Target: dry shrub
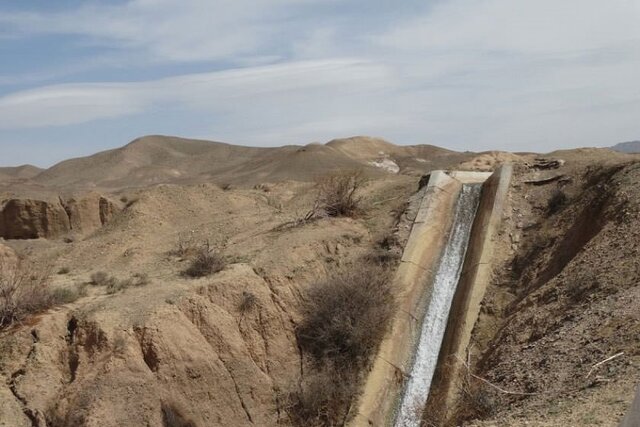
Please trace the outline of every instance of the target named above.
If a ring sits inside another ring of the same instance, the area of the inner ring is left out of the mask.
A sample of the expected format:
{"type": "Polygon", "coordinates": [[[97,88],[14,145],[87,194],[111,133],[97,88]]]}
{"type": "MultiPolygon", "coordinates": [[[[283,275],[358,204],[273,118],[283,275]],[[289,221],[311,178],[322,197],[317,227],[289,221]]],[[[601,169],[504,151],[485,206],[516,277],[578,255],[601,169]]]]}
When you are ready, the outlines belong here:
{"type": "Polygon", "coordinates": [[[120,280],[114,276],[110,275],[102,271],[92,273],[89,283],[94,286],[102,286],[106,287],[106,294],[114,294],[125,289],[132,287],[140,287],[148,285],[151,281],[147,273],[135,273],[129,278],[120,280]]]}
{"type": "Polygon", "coordinates": [[[387,269],[379,265],[358,264],[332,273],[324,280],[311,287],[304,309],[304,318],[297,331],[298,339],[302,349],[319,362],[330,360],[340,369],[353,366],[360,367],[366,365],[386,332],[394,310],[394,298],[392,293],[387,269]]]}
{"type": "Polygon", "coordinates": [[[82,283],[74,286],[70,288],[57,288],[52,291],[51,296],[55,305],[62,304],[66,304],[74,302],[80,298],[87,295],[86,283],[82,283]]]}
{"type": "Polygon", "coordinates": [[[90,284],[94,286],[114,286],[117,281],[117,279],[103,271],[99,271],[91,274],[90,279],[90,284]]]}
{"type": "Polygon", "coordinates": [[[174,248],[169,251],[168,254],[174,256],[181,258],[187,258],[196,254],[200,245],[196,241],[193,235],[189,233],[179,235],[178,239],[174,248]]]}
{"type": "Polygon", "coordinates": [[[388,329],[395,305],[389,279],[389,270],[385,265],[369,264],[363,262],[331,273],[328,277],[310,288],[303,309],[303,319],[296,332],[301,350],[312,357],[314,362],[312,371],[306,374],[301,384],[289,395],[287,408],[290,416],[297,426],[328,426],[343,425],[347,420],[361,380],[361,375],[370,365],[373,356],[388,329]]]}
{"type": "Polygon", "coordinates": [[[549,216],[554,214],[562,210],[567,204],[569,200],[565,193],[561,189],[556,189],[553,193],[547,204],[547,215],[549,216]]]}
{"type": "Polygon", "coordinates": [[[483,419],[488,418],[495,414],[497,410],[497,402],[495,392],[487,385],[477,379],[468,375],[463,378],[459,387],[461,394],[461,401],[457,406],[454,416],[456,425],[462,424],[466,421],[477,419],[483,419]]]}
{"type": "Polygon", "coordinates": [[[131,287],[140,287],[148,285],[150,282],[149,276],[145,273],[134,273],[131,277],[127,279],[119,280],[115,279],[108,284],[106,288],[106,294],[113,294],[131,287]]]}
{"type": "Polygon", "coordinates": [[[243,291],[240,303],[238,306],[238,310],[243,314],[252,311],[257,307],[258,303],[258,298],[252,293],[247,291],[243,291]]]}
{"type": "Polygon", "coordinates": [[[316,179],[317,198],[316,203],[317,208],[322,210],[326,215],[335,217],[342,216],[352,217],[356,216],[362,212],[361,204],[362,200],[358,194],[360,190],[366,182],[362,171],[346,171],[333,173],[316,179]]]}
{"type": "Polygon", "coordinates": [[[163,427],[196,427],[196,425],[193,421],[188,419],[183,415],[181,411],[177,409],[175,405],[163,403],[161,407],[162,413],[163,427]]]}
{"type": "Polygon", "coordinates": [[[206,277],[223,270],[226,265],[225,259],[221,255],[219,252],[210,247],[209,243],[207,242],[199,248],[186,270],[183,271],[183,275],[194,278],[206,277]]]}
{"type": "Polygon", "coordinates": [[[324,368],[306,377],[304,381],[296,391],[290,393],[287,403],[287,410],[294,424],[307,427],[318,427],[344,425],[349,416],[351,403],[357,390],[357,379],[351,374],[346,374],[339,370],[328,367],[324,368]]]}
{"type": "Polygon", "coordinates": [[[11,261],[0,258],[0,328],[8,326],[17,321],[21,321],[28,315],[40,312],[52,306],[55,302],[49,287],[50,273],[48,269],[32,264],[21,258],[11,261]]]}

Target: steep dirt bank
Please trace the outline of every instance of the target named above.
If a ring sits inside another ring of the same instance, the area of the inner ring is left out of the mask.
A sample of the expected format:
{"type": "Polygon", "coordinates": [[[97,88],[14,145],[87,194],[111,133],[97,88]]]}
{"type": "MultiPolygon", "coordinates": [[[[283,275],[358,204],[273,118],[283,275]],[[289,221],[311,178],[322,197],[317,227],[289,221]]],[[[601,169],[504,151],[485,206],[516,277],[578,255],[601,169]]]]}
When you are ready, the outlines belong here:
{"type": "MultiPolygon", "coordinates": [[[[225,191],[214,185],[177,186],[163,185],[133,192],[128,206],[103,228],[83,239],[70,243],[47,240],[6,241],[8,245],[54,267],[53,272],[64,266],[67,273],[55,275],[53,286],[65,288],[89,281],[90,273],[101,270],[123,279],[135,273],[148,273],[151,283],[146,286],[131,288],[109,295],[103,287],[90,286],[86,297],[44,313],[0,334],[0,425],[25,426],[164,426],[167,415],[179,414],[198,426],[289,425],[285,398],[308,370],[309,361],[301,358],[294,332],[303,291],[333,266],[347,264],[374,248],[396,221],[416,187],[416,179],[398,176],[368,183],[364,195],[367,214],[357,219],[323,219],[297,227],[275,229],[309,210],[314,198],[308,183],[272,183],[268,189],[225,191]],[[222,250],[230,265],[211,278],[189,279],[180,275],[186,261],[170,252],[179,241],[206,242],[222,250]],[[242,305],[246,298],[251,298],[252,306],[242,305]]],[[[397,239],[402,241],[406,232],[398,232],[397,239]]]]}
{"type": "Polygon", "coordinates": [[[116,426],[162,425],[162,405],[174,407],[199,425],[276,425],[283,415],[278,390],[285,390],[301,369],[301,362],[296,346],[290,316],[281,308],[279,298],[265,281],[246,265],[234,265],[207,284],[195,285],[193,291],[174,301],[168,298],[164,304],[148,304],[141,292],[132,291],[110,298],[98,297],[72,310],[63,309],[44,316],[2,342],[10,348],[3,355],[2,372],[7,374],[8,399],[22,425],[57,426],[79,425],[116,426]],[[257,300],[256,311],[241,316],[238,309],[244,292],[250,292],[257,300]]]}
{"type": "Polygon", "coordinates": [[[633,396],[633,391],[640,374],[640,220],[640,163],[621,156],[607,161],[589,162],[588,155],[580,157],[564,152],[568,164],[542,175],[523,167],[518,168],[510,196],[512,212],[505,220],[503,231],[504,239],[501,249],[505,263],[497,268],[494,283],[488,290],[480,318],[474,330],[474,342],[470,352],[472,372],[492,384],[469,375],[463,391],[468,398],[460,410],[461,417],[483,417],[489,420],[478,424],[509,426],[527,425],[550,426],[617,425],[633,396]],[[594,367],[597,363],[616,355],[614,359],[594,367]]]}
{"type": "Polygon", "coordinates": [[[97,193],[90,193],[65,198],[51,194],[36,199],[27,197],[5,197],[0,204],[0,238],[11,239],[58,238],[70,233],[77,235],[87,235],[109,222],[117,211],[121,209],[119,204],[97,193]]]}

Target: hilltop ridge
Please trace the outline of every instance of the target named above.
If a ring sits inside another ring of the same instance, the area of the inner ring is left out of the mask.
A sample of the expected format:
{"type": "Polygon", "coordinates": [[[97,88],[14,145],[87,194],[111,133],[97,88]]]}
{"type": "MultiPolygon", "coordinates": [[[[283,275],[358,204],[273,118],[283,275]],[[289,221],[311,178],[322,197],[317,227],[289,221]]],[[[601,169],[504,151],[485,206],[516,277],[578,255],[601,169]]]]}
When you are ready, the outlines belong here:
{"type": "MultiPolygon", "coordinates": [[[[248,147],[219,142],[158,135],[150,135],[138,138],[122,147],[97,153],[89,156],[65,160],[45,170],[34,168],[23,171],[20,177],[36,188],[59,187],[78,189],[89,189],[100,188],[112,190],[134,187],[141,187],[162,183],[179,183],[188,184],[204,182],[250,186],[263,182],[288,180],[309,181],[318,175],[332,169],[363,169],[369,176],[387,172],[399,172],[418,175],[442,164],[456,163],[471,157],[470,153],[459,153],[430,145],[398,146],[383,139],[361,136],[333,140],[325,144],[292,145],[277,147],[248,147]]],[[[8,168],[0,168],[0,184],[18,174],[8,168]]]]}

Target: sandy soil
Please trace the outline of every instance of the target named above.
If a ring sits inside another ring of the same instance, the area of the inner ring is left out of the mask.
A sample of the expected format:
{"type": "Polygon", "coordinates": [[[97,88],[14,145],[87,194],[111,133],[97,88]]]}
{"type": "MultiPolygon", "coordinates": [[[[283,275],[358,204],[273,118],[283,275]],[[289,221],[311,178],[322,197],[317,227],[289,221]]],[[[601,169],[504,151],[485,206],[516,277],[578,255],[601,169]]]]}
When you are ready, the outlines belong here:
{"type": "Polygon", "coordinates": [[[591,425],[616,426],[629,406],[640,375],[640,233],[640,195],[637,184],[640,180],[640,164],[638,160],[601,150],[590,149],[553,153],[553,157],[565,159],[567,163],[556,170],[540,172],[521,165],[513,182],[510,200],[511,207],[503,224],[503,265],[496,267],[495,281],[483,303],[483,311],[474,333],[475,342],[471,352],[475,374],[489,381],[493,386],[477,381],[471,398],[487,420],[483,422],[469,422],[465,425],[500,426],[580,426],[591,425]],[[563,176],[557,180],[544,183],[536,182],[553,176],[563,176]],[[596,365],[612,356],[617,356],[610,361],[596,365]]]}
{"type": "Polygon", "coordinates": [[[567,161],[558,169],[536,169],[536,155],[499,153],[456,153],[430,146],[398,147],[376,138],[351,138],[318,145],[258,149],[162,137],[145,137],[120,149],[61,163],[48,170],[0,170],[0,200],[24,197],[52,202],[91,193],[110,199],[116,208],[104,224],[47,239],[11,240],[0,243],[64,274],[54,274],[51,287],[71,289],[90,280],[91,273],[103,271],[120,279],[146,273],[151,283],[108,294],[104,286],[88,286],[88,295],[0,332],[0,426],[161,426],[167,411],[179,412],[199,426],[288,425],[284,396],[304,376],[307,362],[301,356],[294,336],[303,291],[333,266],[348,264],[393,232],[406,239],[408,224],[397,225],[423,174],[441,168],[486,170],[508,160],[517,166],[502,230],[501,259],[474,334],[473,371],[502,389],[530,393],[525,396],[501,394],[491,387],[481,389],[480,401],[487,407],[482,421],[467,420],[465,425],[546,426],[615,425],[633,397],[633,388],[640,375],[640,267],[637,253],[640,246],[640,166],[626,163],[638,158],[595,149],[555,152],[544,157],[567,161]],[[334,169],[359,168],[371,179],[363,190],[365,214],[357,218],[327,218],[295,227],[280,227],[301,217],[313,206],[313,177],[334,169]],[[224,270],[208,278],[190,279],[181,276],[188,258],[171,253],[179,243],[208,243],[223,254],[228,263],[224,270]],[[559,189],[567,198],[551,212],[549,201],[559,189]],[[255,298],[255,306],[246,312],[239,309],[248,293],[255,298]],[[593,364],[622,352],[621,356],[592,370],[593,364]],[[399,174],[375,165],[398,165],[399,174]]]}

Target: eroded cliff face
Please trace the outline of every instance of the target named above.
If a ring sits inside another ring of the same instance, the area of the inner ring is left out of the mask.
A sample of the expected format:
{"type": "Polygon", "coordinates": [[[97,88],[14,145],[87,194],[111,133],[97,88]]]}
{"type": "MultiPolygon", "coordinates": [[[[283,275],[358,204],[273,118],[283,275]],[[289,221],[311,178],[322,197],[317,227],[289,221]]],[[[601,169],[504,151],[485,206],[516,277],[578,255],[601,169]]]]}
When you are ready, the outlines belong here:
{"type": "Polygon", "coordinates": [[[70,224],[69,219],[62,205],[58,202],[49,202],[41,200],[23,199],[12,199],[4,201],[0,215],[0,237],[7,239],[24,239],[51,238],[64,234],[70,230],[70,224]]]}
{"type": "Polygon", "coordinates": [[[24,198],[13,198],[4,200],[0,206],[0,237],[7,239],[18,239],[57,238],[71,233],[83,235],[91,233],[110,221],[119,210],[116,204],[105,197],[95,193],[91,193],[78,197],[39,200],[24,198]]]}
{"type": "Polygon", "coordinates": [[[274,288],[245,264],[238,264],[231,267],[210,283],[176,301],[169,301],[133,317],[123,309],[117,317],[111,309],[105,310],[98,304],[83,312],[62,311],[51,313],[14,335],[10,345],[5,341],[4,356],[0,366],[9,379],[8,384],[0,386],[2,420],[15,419],[15,426],[163,426],[163,407],[181,413],[183,417],[203,426],[224,426],[278,425],[285,420],[283,394],[301,372],[301,359],[296,344],[292,321],[274,288]],[[250,292],[255,298],[255,305],[248,310],[240,311],[242,297],[250,292]]]}

